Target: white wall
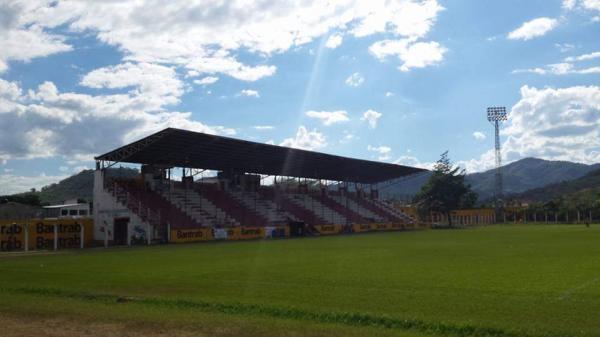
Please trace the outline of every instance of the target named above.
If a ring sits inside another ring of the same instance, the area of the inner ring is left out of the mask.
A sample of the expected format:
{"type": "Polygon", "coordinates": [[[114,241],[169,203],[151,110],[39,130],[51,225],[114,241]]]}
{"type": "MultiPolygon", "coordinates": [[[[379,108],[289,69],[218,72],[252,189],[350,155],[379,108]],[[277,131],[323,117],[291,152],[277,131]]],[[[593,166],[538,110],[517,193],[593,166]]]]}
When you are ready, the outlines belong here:
{"type": "Polygon", "coordinates": [[[110,234],[108,238],[109,242],[113,240],[112,234],[114,233],[114,217],[129,217],[128,234],[129,238],[134,232],[134,228],[138,226],[145,230],[149,238],[153,240],[153,229],[148,230],[148,224],[140,219],[141,218],[131,211],[125,206],[117,201],[110,192],[104,190],[103,184],[104,176],[102,170],[94,170],[94,240],[104,241],[105,235],[103,228],[107,229],[110,234]]]}

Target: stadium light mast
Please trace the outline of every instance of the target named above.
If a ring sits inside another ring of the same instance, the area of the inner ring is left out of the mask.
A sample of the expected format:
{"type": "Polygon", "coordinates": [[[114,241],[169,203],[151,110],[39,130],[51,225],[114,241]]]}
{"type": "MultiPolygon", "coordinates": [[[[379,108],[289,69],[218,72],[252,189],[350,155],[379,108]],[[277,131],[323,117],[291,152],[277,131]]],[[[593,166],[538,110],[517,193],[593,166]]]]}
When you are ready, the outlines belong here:
{"type": "Polygon", "coordinates": [[[499,135],[499,124],[507,120],[506,107],[487,107],[487,120],[493,124],[495,128],[495,205],[497,221],[500,219],[501,214],[500,214],[503,202],[503,179],[501,169],[501,147],[499,135]]]}

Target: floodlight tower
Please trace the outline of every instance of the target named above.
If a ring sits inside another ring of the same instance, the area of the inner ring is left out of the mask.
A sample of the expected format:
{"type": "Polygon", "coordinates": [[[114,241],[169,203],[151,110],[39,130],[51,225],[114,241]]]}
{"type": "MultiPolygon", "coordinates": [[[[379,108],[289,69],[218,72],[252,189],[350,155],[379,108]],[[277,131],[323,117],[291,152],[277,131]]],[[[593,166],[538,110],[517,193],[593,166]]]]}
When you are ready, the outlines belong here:
{"type": "Polygon", "coordinates": [[[500,219],[503,200],[503,182],[501,168],[501,147],[499,135],[499,124],[507,120],[506,107],[487,107],[487,120],[493,124],[495,128],[495,163],[496,167],[495,174],[495,199],[496,217],[497,221],[500,219]]]}

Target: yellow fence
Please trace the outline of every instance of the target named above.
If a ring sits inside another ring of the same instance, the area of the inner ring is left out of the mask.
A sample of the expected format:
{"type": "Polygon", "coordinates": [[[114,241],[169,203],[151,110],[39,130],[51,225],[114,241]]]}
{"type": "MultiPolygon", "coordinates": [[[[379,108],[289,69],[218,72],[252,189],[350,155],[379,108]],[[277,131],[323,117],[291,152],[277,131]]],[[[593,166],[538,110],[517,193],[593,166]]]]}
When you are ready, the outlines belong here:
{"type": "Polygon", "coordinates": [[[246,240],[267,238],[274,237],[289,237],[289,226],[276,226],[270,227],[266,227],[237,227],[217,229],[206,228],[190,229],[175,229],[171,230],[170,243],[176,243],[197,242],[215,240],[246,240]]]}
{"type": "Polygon", "coordinates": [[[82,245],[82,240],[81,233],[83,228],[83,246],[89,246],[93,239],[93,220],[89,218],[81,219],[56,219],[52,220],[44,219],[14,220],[15,221],[0,220],[0,251],[9,251],[30,249],[40,250],[49,249],[80,248],[82,245]],[[27,236],[27,245],[25,241],[27,236]]]}

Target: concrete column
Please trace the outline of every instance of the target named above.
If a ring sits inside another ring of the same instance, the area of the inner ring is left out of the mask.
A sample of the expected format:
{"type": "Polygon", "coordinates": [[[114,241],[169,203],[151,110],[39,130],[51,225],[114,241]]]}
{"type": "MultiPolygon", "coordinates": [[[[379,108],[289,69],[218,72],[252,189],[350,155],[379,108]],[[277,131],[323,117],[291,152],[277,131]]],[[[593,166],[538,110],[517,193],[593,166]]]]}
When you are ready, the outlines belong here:
{"type": "Polygon", "coordinates": [[[27,223],[23,225],[24,233],[24,248],[25,252],[28,252],[29,250],[29,227],[27,223]]]}
{"type": "Polygon", "coordinates": [[[84,248],[85,234],[85,228],[83,224],[81,224],[80,235],[80,248],[82,249],[84,248]]]}
{"type": "Polygon", "coordinates": [[[108,248],[108,226],[105,221],[104,232],[104,247],[107,248],[108,248]]]}
{"type": "Polygon", "coordinates": [[[127,234],[126,238],[127,246],[131,246],[131,239],[129,231],[129,227],[130,225],[131,219],[130,222],[127,223],[126,230],[126,236],[127,234]]]}
{"type": "Polygon", "coordinates": [[[58,248],[58,225],[55,224],[54,227],[54,250],[56,251],[58,248]]]}

